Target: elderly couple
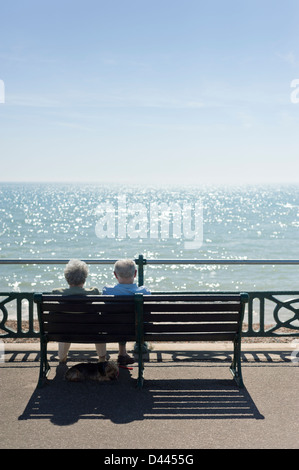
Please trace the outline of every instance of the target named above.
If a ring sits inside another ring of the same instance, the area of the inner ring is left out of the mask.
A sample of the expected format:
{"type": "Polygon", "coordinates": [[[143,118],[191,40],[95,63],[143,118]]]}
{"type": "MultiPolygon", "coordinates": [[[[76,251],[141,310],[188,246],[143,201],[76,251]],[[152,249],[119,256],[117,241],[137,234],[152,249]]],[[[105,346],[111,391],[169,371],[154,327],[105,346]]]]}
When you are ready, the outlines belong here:
{"type": "MultiPolygon", "coordinates": [[[[138,287],[134,281],[137,271],[135,262],[128,259],[116,261],[114,268],[114,274],[118,282],[114,287],[103,287],[102,295],[131,295],[137,292],[150,294],[150,291],[144,287],[138,287]]],[[[67,295],[82,295],[86,294],[95,295],[101,294],[97,288],[83,288],[88,274],[88,268],[86,263],[76,259],[72,259],[66,266],[64,272],[65,278],[69,286],[68,288],[53,289],[53,293],[67,295]]],[[[123,365],[132,364],[135,360],[127,354],[126,347],[126,343],[119,343],[119,347],[118,364],[123,365]]],[[[70,343],[58,343],[58,354],[60,363],[65,363],[67,359],[67,355],[70,347],[70,343]]],[[[100,343],[95,345],[100,362],[106,361],[106,344],[100,343]]]]}

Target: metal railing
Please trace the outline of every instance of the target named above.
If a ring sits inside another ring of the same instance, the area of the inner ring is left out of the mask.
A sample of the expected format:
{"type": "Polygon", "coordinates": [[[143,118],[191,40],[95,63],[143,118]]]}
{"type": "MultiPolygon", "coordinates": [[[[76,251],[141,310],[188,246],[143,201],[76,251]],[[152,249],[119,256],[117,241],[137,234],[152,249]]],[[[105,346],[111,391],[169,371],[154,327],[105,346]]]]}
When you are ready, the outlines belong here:
{"type": "MultiPolygon", "coordinates": [[[[273,337],[278,338],[287,337],[299,337],[299,291],[247,291],[249,295],[249,302],[246,309],[245,316],[243,336],[248,337],[273,337]],[[271,318],[271,322],[266,323],[266,309],[271,318]],[[284,320],[280,315],[284,310],[284,320]]],[[[33,300],[34,292],[0,292],[0,316],[0,338],[27,338],[38,337],[39,333],[36,324],[37,317],[33,300]],[[8,304],[16,313],[16,323],[13,328],[9,319],[8,304]]],[[[144,285],[144,266],[149,265],[221,265],[299,265],[299,260],[249,260],[245,259],[237,260],[214,260],[162,259],[147,259],[142,255],[135,259],[138,270],[138,285],[144,285]]],[[[66,259],[0,259],[0,264],[25,265],[36,265],[41,264],[52,265],[65,264],[70,260],[66,259]]],[[[118,259],[85,259],[85,263],[100,265],[114,264],[118,259]]],[[[152,292],[156,294],[179,292],[162,291],[164,292],[152,292]]],[[[194,293],[207,293],[202,291],[191,292],[194,293]]],[[[189,290],[183,293],[191,293],[189,290]]]]}

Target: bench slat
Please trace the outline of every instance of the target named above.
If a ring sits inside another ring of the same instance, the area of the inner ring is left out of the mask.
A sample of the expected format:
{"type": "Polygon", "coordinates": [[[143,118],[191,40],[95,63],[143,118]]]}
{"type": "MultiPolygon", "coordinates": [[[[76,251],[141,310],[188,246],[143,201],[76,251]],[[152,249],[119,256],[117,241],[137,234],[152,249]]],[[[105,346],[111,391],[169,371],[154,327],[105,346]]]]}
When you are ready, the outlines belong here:
{"type": "Polygon", "coordinates": [[[240,311],[240,304],[238,303],[232,304],[218,303],[196,303],[192,304],[180,303],[148,303],[144,305],[144,312],[149,312],[153,311],[164,312],[162,311],[171,312],[228,312],[240,311]]]}
{"type": "Polygon", "coordinates": [[[91,343],[116,343],[124,341],[135,341],[135,335],[125,335],[121,334],[117,335],[104,335],[104,339],[100,338],[100,335],[90,334],[86,334],[82,335],[78,334],[55,333],[46,335],[48,341],[64,342],[77,343],[82,343],[86,344],[91,343]]]}
{"type": "Polygon", "coordinates": [[[86,334],[135,334],[135,325],[129,324],[94,324],[90,323],[86,324],[70,323],[46,323],[44,326],[44,333],[63,333],[86,334]]]}
{"type": "MultiPolygon", "coordinates": [[[[151,301],[187,301],[185,302],[194,301],[240,301],[242,295],[238,294],[169,294],[153,294],[151,295],[143,295],[144,302],[151,301]]],[[[66,301],[75,302],[85,300],[83,301],[94,302],[102,301],[105,302],[120,302],[118,301],[130,302],[135,297],[130,295],[122,296],[86,295],[82,295],[70,296],[59,294],[42,294],[41,296],[42,302],[53,301],[59,301],[63,299],[66,301]]]]}
{"type": "Polygon", "coordinates": [[[156,301],[174,301],[195,302],[209,302],[213,301],[214,302],[218,301],[235,302],[240,302],[241,298],[241,294],[213,294],[209,295],[203,294],[194,294],[196,295],[188,294],[175,294],[169,295],[160,294],[162,295],[156,294],[150,295],[144,295],[143,297],[145,305],[147,302],[156,301]]]}
{"type": "Polygon", "coordinates": [[[148,333],[144,335],[144,340],[149,342],[152,341],[160,341],[164,342],[173,341],[183,342],[198,341],[198,342],[205,341],[233,341],[235,337],[236,333],[205,333],[199,334],[201,333],[190,334],[192,333],[184,334],[178,334],[172,333],[174,334],[158,333],[148,333]]]}
{"type": "MultiPolygon", "coordinates": [[[[59,302],[59,301],[75,303],[79,301],[80,302],[110,302],[108,303],[115,302],[117,303],[122,302],[130,302],[134,301],[134,295],[115,296],[95,295],[72,295],[70,296],[62,294],[40,294],[40,298],[42,303],[49,302],[59,302]]],[[[38,298],[38,302],[40,301],[38,298]]]]}
{"type": "Polygon", "coordinates": [[[144,322],[212,322],[239,321],[239,312],[229,313],[231,312],[225,312],[223,313],[168,313],[144,313],[144,322]]]}
{"type": "Polygon", "coordinates": [[[77,323],[83,324],[90,323],[100,324],[111,323],[117,323],[121,324],[125,323],[134,323],[135,319],[135,313],[109,313],[103,314],[91,313],[93,314],[85,313],[69,313],[62,312],[58,313],[42,313],[41,315],[44,322],[51,323],[70,323],[68,324],[77,323]]]}
{"type": "Polygon", "coordinates": [[[78,303],[56,302],[54,303],[46,302],[42,305],[43,312],[79,312],[83,313],[112,312],[127,312],[134,311],[134,305],[132,302],[128,303],[122,303],[116,304],[108,303],[110,304],[98,303],[78,303]]]}
{"type": "Polygon", "coordinates": [[[236,332],[238,327],[238,322],[230,322],[226,323],[219,323],[209,324],[211,323],[203,324],[205,323],[197,324],[190,323],[178,324],[144,324],[144,334],[153,333],[163,332],[174,333],[172,332],[183,333],[190,332],[190,334],[197,332],[216,332],[214,333],[223,332],[236,332]]]}

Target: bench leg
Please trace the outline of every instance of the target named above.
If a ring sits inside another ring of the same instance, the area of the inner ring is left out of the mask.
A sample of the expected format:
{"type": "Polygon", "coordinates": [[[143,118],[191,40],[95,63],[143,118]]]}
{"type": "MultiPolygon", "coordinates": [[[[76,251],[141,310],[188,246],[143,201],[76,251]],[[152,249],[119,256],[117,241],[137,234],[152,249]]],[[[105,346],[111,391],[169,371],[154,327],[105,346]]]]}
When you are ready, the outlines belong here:
{"type": "Polygon", "coordinates": [[[233,376],[235,381],[239,388],[244,388],[243,377],[242,379],[241,362],[241,358],[240,341],[235,341],[234,343],[234,347],[233,360],[230,367],[230,370],[233,376]]]}
{"type": "Polygon", "coordinates": [[[140,389],[142,389],[144,380],[143,375],[144,366],[143,357],[143,343],[139,342],[141,343],[136,343],[136,347],[138,355],[138,370],[137,387],[140,389]]]}
{"type": "Polygon", "coordinates": [[[136,348],[138,352],[138,373],[137,386],[140,390],[143,386],[143,380],[144,382],[143,375],[144,366],[143,355],[145,346],[144,343],[143,315],[143,294],[135,294],[135,301],[134,299],[135,307],[136,333],[136,348]]]}
{"type": "Polygon", "coordinates": [[[46,381],[47,376],[50,370],[50,367],[47,358],[47,342],[41,339],[40,348],[40,367],[39,378],[37,387],[39,388],[43,387],[46,381]]]}
{"type": "Polygon", "coordinates": [[[236,383],[239,388],[244,388],[244,385],[242,377],[241,370],[240,368],[234,369],[231,365],[230,370],[236,383]]]}

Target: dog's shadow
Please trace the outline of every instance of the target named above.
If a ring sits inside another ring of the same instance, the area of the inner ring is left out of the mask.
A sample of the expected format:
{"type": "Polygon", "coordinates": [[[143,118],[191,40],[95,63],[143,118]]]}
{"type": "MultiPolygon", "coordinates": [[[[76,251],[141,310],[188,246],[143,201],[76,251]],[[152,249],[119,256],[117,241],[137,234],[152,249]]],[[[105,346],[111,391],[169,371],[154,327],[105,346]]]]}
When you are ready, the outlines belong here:
{"type": "Polygon", "coordinates": [[[136,379],[132,378],[130,369],[120,368],[118,380],[107,382],[100,382],[88,381],[75,383],[66,381],[63,377],[68,367],[64,366],[57,366],[55,377],[46,385],[42,388],[36,388],[19,420],[37,419],[50,419],[53,424],[60,426],[71,425],[83,419],[107,419],[116,424],[120,424],[147,419],[226,419],[263,419],[246,389],[238,389],[232,380],[191,379],[187,380],[146,380],[143,390],[136,389],[136,379]]]}

